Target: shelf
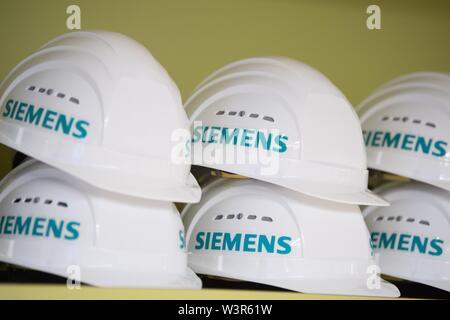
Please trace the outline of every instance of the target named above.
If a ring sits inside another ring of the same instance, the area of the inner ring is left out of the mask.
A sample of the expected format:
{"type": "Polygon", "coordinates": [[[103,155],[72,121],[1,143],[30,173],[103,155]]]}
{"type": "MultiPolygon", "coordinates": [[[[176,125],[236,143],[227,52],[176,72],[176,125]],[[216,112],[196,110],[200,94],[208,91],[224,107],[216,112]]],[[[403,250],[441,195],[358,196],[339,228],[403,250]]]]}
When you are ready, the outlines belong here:
{"type": "Polygon", "coordinates": [[[19,284],[0,284],[0,300],[13,299],[149,299],[172,300],[226,300],[230,299],[237,300],[245,299],[258,300],[306,300],[353,299],[357,300],[380,299],[384,298],[325,295],[316,295],[288,292],[245,290],[217,289],[189,290],[138,289],[121,289],[99,288],[87,286],[83,286],[79,289],[69,289],[63,285],[19,284]]]}

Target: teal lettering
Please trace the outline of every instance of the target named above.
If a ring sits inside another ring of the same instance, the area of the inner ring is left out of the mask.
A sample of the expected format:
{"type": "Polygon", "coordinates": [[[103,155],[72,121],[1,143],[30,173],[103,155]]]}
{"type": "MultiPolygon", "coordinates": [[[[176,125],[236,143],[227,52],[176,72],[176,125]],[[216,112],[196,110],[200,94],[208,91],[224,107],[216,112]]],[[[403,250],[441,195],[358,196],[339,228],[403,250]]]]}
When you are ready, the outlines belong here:
{"type": "Polygon", "coordinates": [[[422,243],[422,238],[418,236],[414,236],[412,239],[411,251],[414,252],[416,251],[416,247],[421,254],[425,254],[426,252],[427,247],[428,243],[428,238],[424,238],[422,243]]]}
{"type": "Polygon", "coordinates": [[[234,237],[232,238],[230,233],[225,233],[224,236],[223,241],[222,250],[236,251],[240,251],[241,242],[242,234],[239,233],[234,235],[234,237]]]}
{"type": "Polygon", "coordinates": [[[371,235],[371,243],[373,246],[373,248],[377,248],[378,238],[380,234],[379,232],[372,232],[371,235]]]}
{"type": "Polygon", "coordinates": [[[5,220],[5,216],[0,216],[0,234],[4,233],[3,232],[3,224],[5,220]]]}
{"type": "Polygon", "coordinates": [[[386,233],[381,233],[379,243],[379,248],[387,248],[394,249],[395,244],[397,235],[396,233],[391,234],[389,238],[388,238],[386,233]]]}
{"type": "Polygon", "coordinates": [[[263,146],[263,149],[268,150],[270,150],[271,145],[272,135],[271,133],[266,137],[263,132],[258,131],[256,137],[256,148],[259,148],[260,144],[263,146]]]}
{"type": "Polygon", "coordinates": [[[407,234],[400,234],[399,240],[398,243],[398,250],[404,251],[408,251],[409,249],[409,247],[411,235],[407,234]]]}
{"type": "Polygon", "coordinates": [[[411,145],[415,142],[414,141],[415,136],[410,134],[405,134],[403,137],[403,141],[401,147],[401,149],[409,151],[413,150],[411,145]]]}
{"type": "Polygon", "coordinates": [[[237,145],[239,132],[239,129],[235,128],[235,130],[234,128],[231,134],[228,134],[229,128],[222,128],[222,133],[220,143],[223,143],[230,144],[232,139],[233,139],[233,144],[236,145],[237,145]]]}
{"type": "Polygon", "coordinates": [[[223,233],[218,232],[214,232],[212,237],[212,241],[211,248],[213,250],[221,250],[221,246],[220,246],[222,235],[223,237],[223,233]]]}
{"type": "Polygon", "coordinates": [[[184,232],[185,231],[181,230],[179,232],[179,238],[180,244],[179,248],[182,249],[186,249],[186,241],[185,237],[184,232]]]}
{"type": "Polygon", "coordinates": [[[275,143],[279,146],[276,148],[274,148],[274,151],[281,153],[283,153],[287,150],[287,146],[286,142],[288,141],[288,137],[286,136],[280,135],[275,138],[275,143]]]}
{"type": "Polygon", "coordinates": [[[29,104],[22,102],[21,101],[18,107],[17,112],[15,116],[15,120],[22,121],[24,121],[23,114],[24,116],[26,108],[28,105],[29,104]]]}
{"type": "Polygon", "coordinates": [[[30,104],[25,115],[25,117],[24,121],[30,123],[30,124],[39,125],[44,109],[40,108],[37,109],[35,113],[34,110],[34,106],[30,104]]]}
{"type": "Polygon", "coordinates": [[[195,128],[194,129],[194,134],[192,140],[193,143],[195,143],[199,141],[200,141],[202,128],[203,127],[199,126],[195,128]]]}
{"type": "Polygon", "coordinates": [[[283,236],[282,236],[278,238],[278,246],[284,249],[278,249],[277,252],[279,254],[288,254],[291,252],[292,248],[290,244],[291,240],[292,240],[291,237],[283,236]]]}
{"type": "Polygon", "coordinates": [[[10,101],[9,99],[5,105],[5,108],[3,113],[2,114],[3,117],[8,117],[11,111],[11,106],[14,102],[14,101],[10,99],[10,101]]]}
{"type": "Polygon", "coordinates": [[[444,241],[440,239],[433,239],[432,241],[431,239],[430,246],[432,247],[433,251],[429,251],[428,254],[434,256],[439,256],[443,254],[443,249],[441,245],[443,245],[444,241]]]}
{"type": "Polygon", "coordinates": [[[79,231],[78,228],[79,228],[81,224],[79,222],[75,222],[73,221],[68,223],[67,222],[66,231],[69,233],[63,237],[65,238],[63,239],[70,240],[74,240],[78,239],[79,235],[79,231]]]}
{"type": "Polygon", "coordinates": [[[51,233],[54,237],[58,239],[61,238],[62,233],[64,225],[64,221],[60,221],[59,226],[56,221],[52,219],[49,219],[45,236],[48,237],[49,237],[51,233]]]}
{"type": "Polygon", "coordinates": [[[58,114],[56,112],[49,110],[47,110],[43,120],[42,127],[46,128],[47,129],[51,130],[53,129],[52,124],[55,120],[55,116],[58,114]]]}
{"type": "Polygon", "coordinates": [[[76,122],[75,127],[78,132],[75,132],[71,135],[74,137],[79,139],[83,139],[87,137],[88,134],[87,127],[89,127],[90,123],[86,121],[82,120],[76,122]]]}
{"type": "Polygon", "coordinates": [[[210,137],[209,138],[208,142],[211,143],[217,143],[217,138],[219,134],[219,132],[221,128],[219,127],[211,127],[210,137]]]}
{"type": "Polygon", "coordinates": [[[32,221],[32,218],[30,217],[26,217],[23,222],[22,220],[22,216],[17,216],[16,218],[14,230],[14,234],[24,235],[28,235],[29,233],[30,226],[32,221]]]}
{"type": "Polygon", "coordinates": [[[381,137],[383,133],[384,132],[378,131],[376,131],[373,136],[372,142],[371,146],[375,147],[379,147],[381,146],[380,143],[381,137]]]}
{"type": "Polygon", "coordinates": [[[14,104],[12,111],[9,116],[12,120],[13,119],[16,111],[19,104],[19,101],[15,101],[14,104]]]}
{"type": "Polygon", "coordinates": [[[202,139],[202,143],[205,143],[206,141],[207,131],[208,133],[209,127],[207,126],[203,128],[202,139]]]}
{"type": "Polygon", "coordinates": [[[254,252],[257,250],[252,246],[255,246],[256,242],[257,235],[255,234],[245,234],[244,241],[244,246],[243,251],[246,252],[254,252]]]}
{"type": "Polygon", "coordinates": [[[401,134],[399,133],[394,134],[393,137],[391,136],[390,132],[385,132],[383,139],[382,146],[385,147],[392,147],[397,148],[401,137],[401,134]]]}
{"type": "Polygon", "coordinates": [[[42,236],[45,234],[39,230],[44,229],[44,224],[46,220],[45,218],[35,218],[34,224],[32,232],[33,237],[34,236],[42,236]]]}
{"type": "Polygon", "coordinates": [[[442,157],[446,155],[446,147],[448,146],[447,142],[443,141],[436,141],[434,145],[434,146],[436,150],[432,152],[432,156],[433,155],[437,157],[442,157]]]}
{"type": "Polygon", "coordinates": [[[369,144],[371,137],[372,133],[371,131],[367,132],[368,131],[363,130],[363,135],[366,147],[367,146],[369,146],[369,144]]]}
{"type": "Polygon", "coordinates": [[[241,146],[250,147],[252,146],[248,141],[252,139],[252,136],[249,136],[249,134],[254,134],[254,131],[252,130],[244,129],[243,132],[241,140],[241,146]]]}
{"type": "Polygon", "coordinates": [[[422,153],[429,154],[431,149],[432,143],[433,142],[432,139],[425,140],[425,138],[418,135],[414,151],[417,152],[420,150],[422,153]]]}
{"type": "Polygon", "coordinates": [[[12,229],[13,225],[13,221],[15,217],[11,216],[7,216],[5,225],[4,232],[5,235],[9,235],[12,234],[13,230],[12,229]]]}
{"type": "Polygon", "coordinates": [[[66,116],[61,114],[58,118],[56,123],[55,130],[58,132],[62,127],[62,131],[65,135],[69,135],[72,129],[74,118],[71,117],[69,121],[68,122],[66,116]]]}
{"type": "Polygon", "coordinates": [[[204,242],[203,238],[205,234],[204,232],[199,232],[198,234],[197,232],[196,238],[196,242],[195,249],[198,250],[202,249],[204,246],[204,242]]]}
{"type": "Polygon", "coordinates": [[[208,250],[209,249],[210,237],[211,235],[209,231],[207,234],[206,232],[206,236],[204,249],[208,250]]]}
{"type": "Polygon", "coordinates": [[[275,242],[276,238],[275,236],[271,236],[270,241],[269,241],[268,237],[264,235],[260,235],[259,241],[258,244],[258,252],[263,252],[263,251],[270,253],[274,253],[275,249],[275,242]]]}

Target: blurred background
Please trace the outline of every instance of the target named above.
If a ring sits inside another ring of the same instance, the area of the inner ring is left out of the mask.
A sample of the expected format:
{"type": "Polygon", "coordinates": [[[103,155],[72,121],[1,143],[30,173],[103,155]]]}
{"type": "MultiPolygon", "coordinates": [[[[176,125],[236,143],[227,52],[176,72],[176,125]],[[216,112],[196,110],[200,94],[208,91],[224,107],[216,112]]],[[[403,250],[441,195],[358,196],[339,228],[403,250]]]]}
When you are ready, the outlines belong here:
{"type": "MultiPolygon", "coordinates": [[[[230,61],[258,55],[282,55],[298,59],[309,64],[323,72],[343,91],[355,106],[379,85],[401,74],[422,70],[450,71],[450,0],[433,0],[425,1],[406,0],[386,1],[344,0],[339,1],[325,0],[306,1],[294,0],[89,0],[76,1],[55,0],[0,0],[0,39],[2,43],[0,57],[0,79],[4,78],[15,65],[41,45],[55,36],[68,31],[66,25],[66,8],[73,3],[81,7],[81,29],[105,29],[123,33],[134,38],[145,45],[168,71],[178,85],[185,100],[197,84],[209,73],[230,61]],[[367,7],[374,3],[381,8],[381,30],[369,30],[366,25],[367,7]]],[[[0,145],[0,178],[10,170],[12,152],[0,145]]]]}

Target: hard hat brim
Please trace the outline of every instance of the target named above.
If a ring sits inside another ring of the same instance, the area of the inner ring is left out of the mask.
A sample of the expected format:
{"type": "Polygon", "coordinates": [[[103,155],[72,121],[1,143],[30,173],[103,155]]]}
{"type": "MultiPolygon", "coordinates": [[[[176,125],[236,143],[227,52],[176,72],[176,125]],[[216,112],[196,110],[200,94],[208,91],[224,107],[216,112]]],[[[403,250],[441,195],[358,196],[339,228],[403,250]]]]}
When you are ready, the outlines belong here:
{"type": "Polygon", "coordinates": [[[383,252],[379,254],[379,261],[382,273],[383,274],[389,276],[414,282],[420,283],[441,289],[450,292],[450,284],[448,268],[445,270],[445,262],[440,260],[435,260],[431,259],[427,260],[423,260],[423,265],[420,269],[418,266],[417,258],[409,258],[404,256],[400,257],[397,252],[383,252]],[[430,272],[428,274],[424,274],[425,265],[430,272]]]}
{"type": "Polygon", "coordinates": [[[430,184],[448,191],[450,191],[450,176],[445,176],[444,172],[447,166],[445,162],[438,163],[435,159],[435,163],[431,165],[431,160],[428,162],[414,156],[402,154],[402,151],[387,149],[374,150],[370,148],[367,148],[368,160],[368,167],[372,169],[383,171],[430,184]]]}
{"type": "Polygon", "coordinates": [[[0,143],[82,180],[87,183],[102,190],[139,198],[150,199],[173,202],[190,203],[197,203],[201,197],[201,189],[193,175],[189,172],[183,182],[169,177],[155,178],[154,174],[147,174],[147,171],[152,170],[157,173],[160,168],[168,168],[169,166],[166,161],[160,159],[146,160],[134,158],[132,162],[126,161],[128,157],[115,153],[109,153],[92,146],[79,144],[75,146],[65,143],[60,140],[43,135],[37,138],[38,133],[2,121],[0,128],[0,143]],[[133,168],[133,163],[140,168],[144,168],[144,170],[133,168]]]}
{"type": "MultiPolygon", "coordinates": [[[[101,287],[118,287],[141,288],[188,289],[201,289],[202,283],[199,277],[187,266],[183,274],[168,273],[163,271],[159,272],[151,271],[146,270],[145,266],[141,266],[137,264],[131,264],[126,268],[122,266],[114,268],[113,259],[110,264],[104,264],[96,265],[95,263],[87,264],[83,261],[73,261],[69,264],[60,263],[56,263],[52,266],[49,262],[43,259],[41,264],[31,259],[29,255],[25,255],[22,257],[12,256],[0,249],[0,261],[25,268],[55,275],[60,276],[64,278],[68,277],[68,267],[73,266],[79,266],[80,270],[81,282],[90,285],[101,287]]],[[[94,256],[100,260],[104,257],[108,258],[115,257],[115,259],[126,259],[123,253],[108,251],[100,249],[85,249],[85,253],[81,260],[94,256]]],[[[25,252],[26,248],[31,249],[28,243],[23,245],[22,251],[17,247],[15,251],[25,252]]],[[[20,244],[16,242],[16,247],[20,244]]]]}
{"type": "Polygon", "coordinates": [[[287,279],[280,279],[258,278],[248,277],[236,274],[220,271],[216,271],[213,273],[208,273],[208,275],[212,275],[220,277],[257,283],[269,285],[278,287],[298,292],[310,294],[345,295],[350,296],[365,296],[384,297],[395,298],[400,296],[400,292],[396,286],[382,279],[380,281],[379,286],[373,289],[369,289],[366,282],[366,279],[357,279],[353,280],[345,279],[340,280],[334,279],[319,278],[315,279],[307,279],[300,277],[291,277],[287,279]]]}
{"type": "Polygon", "coordinates": [[[279,170],[276,174],[261,174],[261,167],[250,164],[210,163],[205,164],[199,155],[194,154],[193,159],[193,164],[232,173],[278,185],[307,195],[313,197],[331,201],[349,204],[377,206],[389,206],[388,202],[371,192],[367,187],[368,171],[344,167],[335,167],[324,164],[311,162],[302,160],[284,159],[280,159],[279,170]]]}

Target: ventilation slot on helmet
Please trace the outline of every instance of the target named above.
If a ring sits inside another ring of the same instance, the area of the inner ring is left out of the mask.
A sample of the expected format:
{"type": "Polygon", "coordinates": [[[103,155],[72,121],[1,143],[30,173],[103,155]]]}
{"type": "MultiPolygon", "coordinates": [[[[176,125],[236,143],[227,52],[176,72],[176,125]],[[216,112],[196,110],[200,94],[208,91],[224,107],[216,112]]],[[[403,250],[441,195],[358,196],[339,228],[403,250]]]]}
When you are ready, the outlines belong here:
{"type": "MultiPolygon", "coordinates": [[[[380,120],[384,122],[387,121],[391,120],[396,122],[401,121],[405,123],[411,121],[413,124],[421,124],[423,123],[422,120],[418,119],[413,119],[412,122],[411,119],[407,116],[402,116],[404,117],[396,116],[391,118],[388,116],[383,116],[380,120]]],[[[436,124],[431,122],[425,122],[424,125],[425,125],[432,128],[436,128],[436,124]]]]}
{"type": "MultiPolygon", "coordinates": [[[[50,199],[46,199],[42,201],[41,200],[42,198],[38,196],[34,197],[32,197],[22,198],[19,197],[12,200],[13,205],[14,204],[24,203],[29,204],[37,204],[42,203],[46,205],[51,205],[55,203],[55,202],[54,200],[50,199]]],[[[69,206],[67,202],[59,201],[56,204],[57,206],[65,208],[68,208],[69,206]]]]}
{"type": "MultiPolygon", "coordinates": [[[[50,88],[49,89],[43,88],[42,87],[37,90],[39,94],[40,93],[44,93],[48,95],[48,96],[52,96],[55,92],[55,90],[50,88]]],[[[79,105],[80,103],[79,99],[75,97],[70,97],[68,101],[74,104],[75,104],[79,105]]],[[[66,98],[66,94],[61,92],[57,92],[56,97],[62,99],[66,98]]],[[[26,89],[29,91],[34,91],[36,90],[36,86],[32,85],[34,86],[30,86],[26,89]]]]}
{"type": "Polygon", "coordinates": [[[57,205],[61,207],[67,208],[68,206],[69,205],[65,202],[58,202],[57,205]]]}
{"type": "Polygon", "coordinates": [[[71,102],[78,105],[79,104],[79,100],[76,98],[72,97],[68,100],[71,102]]]}
{"type": "MultiPolygon", "coordinates": [[[[243,110],[238,112],[236,111],[229,111],[227,112],[223,110],[220,110],[216,112],[216,115],[220,116],[224,115],[235,116],[243,117],[247,115],[248,114],[244,111],[243,110]]],[[[273,117],[269,116],[263,116],[263,120],[271,122],[275,122],[275,120],[273,117]]],[[[253,119],[255,119],[259,118],[260,115],[255,113],[251,113],[247,116],[253,119]]]]}
{"type": "MultiPolygon", "coordinates": [[[[241,220],[243,219],[245,215],[243,213],[242,213],[235,214],[229,214],[225,216],[221,214],[217,215],[212,219],[217,220],[223,220],[224,218],[228,220],[232,220],[234,219],[241,220]]],[[[273,218],[272,217],[264,216],[259,220],[266,222],[273,222],[273,218]]],[[[247,215],[247,219],[250,220],[256,220],[258,217],[255,215],[247,215]]]]}
{"type": "MultiPolygon", "coordinates": [[[[388,221],[393,221],[400,222],[405,221],[409,223],[413,223],[417,221],[413,218],[406,218],[408,219],[404,220],[403,216],[399,216],[395,217],[396,216],[391,216],[386,219],[388,221]]],[[[417,223],[427,226],[430,226],[430,222],[425,220],[421,220],[417,223]]],[[[384,219],[384,216],[379,216],[374,218],[376,222],[385,220],[384,219]]]]}

